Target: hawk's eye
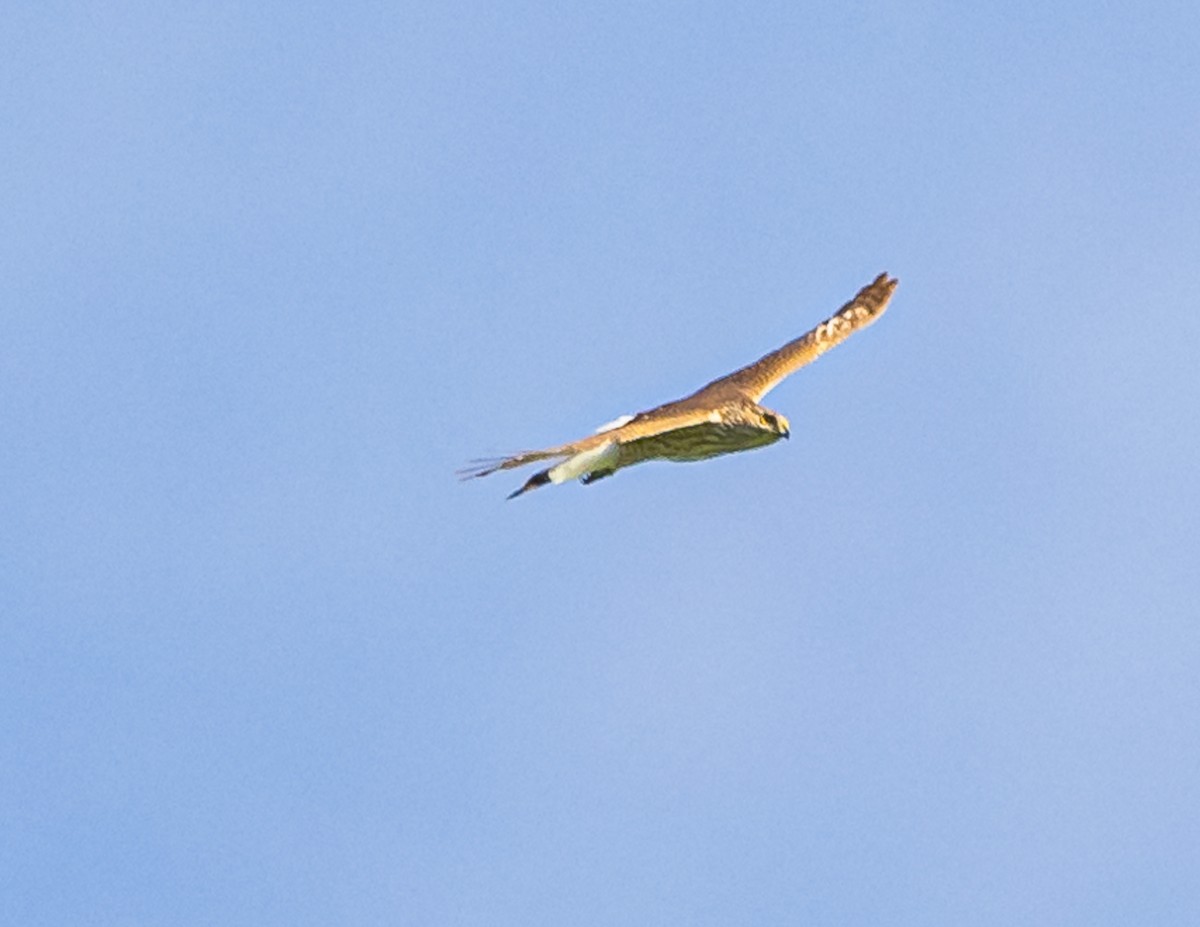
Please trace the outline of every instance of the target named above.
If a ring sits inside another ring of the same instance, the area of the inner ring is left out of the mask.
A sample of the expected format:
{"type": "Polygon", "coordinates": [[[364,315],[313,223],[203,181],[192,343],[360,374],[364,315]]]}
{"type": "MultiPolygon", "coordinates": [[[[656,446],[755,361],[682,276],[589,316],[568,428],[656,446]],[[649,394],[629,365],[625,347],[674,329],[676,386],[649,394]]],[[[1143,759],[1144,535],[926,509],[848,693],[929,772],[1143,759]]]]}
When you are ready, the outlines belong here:
{"type": "Polygon", "coordinates": [[[776,428],[778,423],[776,418],[774,415],[767,413],[769,414],[764,414],[763,419],[766,424],[772,428],[776,428]]]}

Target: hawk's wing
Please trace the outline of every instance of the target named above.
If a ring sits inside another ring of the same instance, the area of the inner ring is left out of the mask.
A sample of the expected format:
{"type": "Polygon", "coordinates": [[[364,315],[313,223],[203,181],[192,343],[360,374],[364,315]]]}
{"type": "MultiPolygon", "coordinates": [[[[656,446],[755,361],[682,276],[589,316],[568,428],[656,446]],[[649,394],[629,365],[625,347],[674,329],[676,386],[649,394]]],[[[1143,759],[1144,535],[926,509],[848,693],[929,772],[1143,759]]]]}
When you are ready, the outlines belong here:
{"type": "Polygon", "coordinates": [[[739,393],[757,402],[783,379],[880,317],[885,310],[898,281],[884,273],[879,276],[836,313],[810,331],[740,370],[711,382],[695,394],[695,398],[711,394],[739,393]]]}
{"type": "Polygon", "coordinates": [[[503,458],[471,461],[470,466],[457,472],[462,480],[485,476],[498,471],[513,469],[536,461],[571,457],[595,450],[610,442],[619,445],[644,441],[669,432],[711,422],[712,409],[686,400],[663,405],[633,416],[615,427],[609,427],[577,441],[559,446],[536,450],[525,451],[503,458]]]}

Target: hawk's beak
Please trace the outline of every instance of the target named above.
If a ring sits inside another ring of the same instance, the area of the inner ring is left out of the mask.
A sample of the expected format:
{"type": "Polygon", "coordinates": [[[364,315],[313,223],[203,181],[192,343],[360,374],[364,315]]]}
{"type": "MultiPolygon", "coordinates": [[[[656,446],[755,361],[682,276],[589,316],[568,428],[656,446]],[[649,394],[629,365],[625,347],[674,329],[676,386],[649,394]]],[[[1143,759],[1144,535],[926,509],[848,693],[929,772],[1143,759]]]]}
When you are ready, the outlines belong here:
{"type": "Polygon", "coordinates": [[[786,428],[782,431],[782,438],[790,440],[790,430],[786,428]]]}

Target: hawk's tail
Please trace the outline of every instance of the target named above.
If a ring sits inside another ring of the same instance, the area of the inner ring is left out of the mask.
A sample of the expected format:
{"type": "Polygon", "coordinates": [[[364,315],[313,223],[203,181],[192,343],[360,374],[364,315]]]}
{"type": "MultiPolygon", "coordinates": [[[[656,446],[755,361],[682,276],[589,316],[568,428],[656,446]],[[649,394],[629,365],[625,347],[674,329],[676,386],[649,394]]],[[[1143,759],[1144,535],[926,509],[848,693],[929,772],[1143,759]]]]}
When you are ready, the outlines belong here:
{"type": "Polygon", "coordinates": [[[530,490],[546,484],[552,482],[551,471],[552,467],[535,473],[523,485],[513,492],[509,494],[506,498],[510,500],[517,497],[530,490]]]}

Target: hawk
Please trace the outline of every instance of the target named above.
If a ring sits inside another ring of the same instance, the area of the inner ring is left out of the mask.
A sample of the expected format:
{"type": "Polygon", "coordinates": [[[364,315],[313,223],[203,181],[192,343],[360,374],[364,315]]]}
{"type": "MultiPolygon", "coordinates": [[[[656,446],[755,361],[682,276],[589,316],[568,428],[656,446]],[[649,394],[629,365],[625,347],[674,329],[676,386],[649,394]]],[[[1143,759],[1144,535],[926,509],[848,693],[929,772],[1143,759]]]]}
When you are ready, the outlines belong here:
{"type": "Polygon", "coordinates": [[[647,460],[698,461],[724,454],[766,446],[790,435],[787,418],[758,404],[762,397],[783,379],[882,316],[899,281],[885,273],[860,290],[854,298],[826,321],[749,365],[713,381],[687,397],[609,423],[590,436],[559,446],[521,452],[502,459],[475,461],[459,474],[461,479],[472,479],[545,459],[559,462],[532,475],[509,499],[549,483],[558,484],[578,477],[585,485],[610,476],[621,469],[647,460]]]}

